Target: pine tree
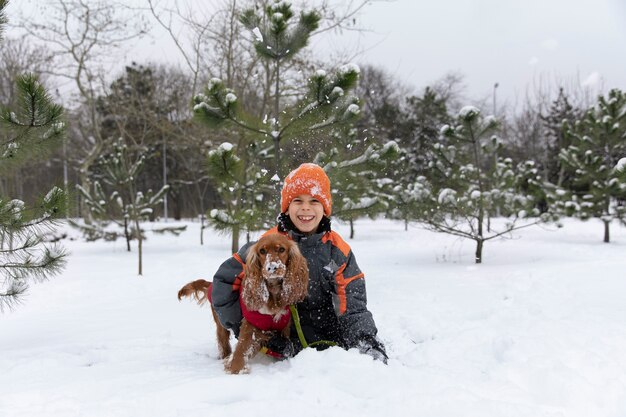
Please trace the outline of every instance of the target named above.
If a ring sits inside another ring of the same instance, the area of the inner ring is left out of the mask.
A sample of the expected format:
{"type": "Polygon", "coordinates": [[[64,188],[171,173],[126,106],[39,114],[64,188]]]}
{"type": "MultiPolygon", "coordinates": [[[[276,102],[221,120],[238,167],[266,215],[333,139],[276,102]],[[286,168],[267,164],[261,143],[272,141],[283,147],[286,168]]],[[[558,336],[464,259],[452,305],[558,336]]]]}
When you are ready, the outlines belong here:
{"type": "MultiPolygon", "coordinates": [[[[40,281],[57,274],[62,270],[65,263],[66,253],[60,245],[45,243],[45,234],[55,228],[56,220],[63,217],[66,209],[66,193],[58,187],[55,187],[29,208],[23,201],[0,195],[0,310],[14,305],[27,290],[32,281],[40,281]]],[[[24,75],[17,80],[18,101],[13,109],[0,108],[0,175],[20,165],[29,158],[40,157],[60,143],[64,130],[62,119],[62,108],[54,104],[43,87],[34,75],[24,75]]],[[[4,11],[9,1],[0,0],[0,41],[2,41],[2,32],[6,19],[4,11]]]]}
{"type": "MultiPolygon", "coordinates": [[[[273,113],[260,119],[244,112],[235,91],[225,86],[222,80],[215,78],[210,80],[205,92],[194,97],[194,110],[196,117],[212,129],[221,128],[228,131],[230,136],[239,135],[240,141],[233,146],[234,156],[242,161],[244,167],[256,167],[268,170],[276,185],[273,195],[267,193],[267,183],[263,181],[257,182],[258,171],[244,169],[232,178],[238,182],[229,186],[236,190],[247,190],[249,183],[258,184],[261,189],[242,192],[238,199],[227,202],[230,215],[222,218],[231,222],[230,231],[233,235],[233,251],[238,249],[238,234],[241,224],[236,220],[244,217],[243,213],[256,206],[255,213],[277,213],[280,182],[283,169],[281,147],[287,141],[306,141],[325,135],[332,138],[333,133],[346,128],[357,118],[360,111],[357,98],[351,94],[358,80],[359,68],[355,65],[345,65],[329,75],[325,70],[318,70],[309,78],[308,91],[294,104],[281,99],[282,87],[285,83],[283,70],[287,62],[306,46],[312,33],[318,26],[321,18],[316,11],[302,12],[296,22],[290,3],[275,0],[262,10],[250,9],[243,11],[240,22],[253,33],[255,49],[259,57],[269,63],[268,68],[273,68],[267,77],[273,81],[273,113]],[[265,147],[266,142],[271,141],[272,147],[265,147]],[[267,165],[273,160],[273,169],[267,165]]],[[[263,224],[263,218],[245,224],[263,224]]],[[[226,226],[229,222],[222,222],[218,227],[226,226]]]]}
{"type": "MultiPolygon", "coordinates": [[[[388,211],[394,199],[392,186],[394,182],[387,174],[396,160],[400,151],[398,145],[393,141],[388,141],[384,146],[371,143],[360,156],[349,158],[353,154],[352,149],[359,140],[355,138],[344,146],[332,148],[328,153],[324,152],[318,153],[314,162],[323,167],[330,178],[333,190],[333,217],[350,222],[350,238],[354,237],[354,222],[357,218],[366,216],[373,218],[388,211]]],[[[341,143],[340,137],[336,137],[336,142],[341,143]]],[[[353,135],[355,129],[351,129],[353,135]]]]}
{"type": "Polygon", "coordinates": [[[571,179],[566,175],[567,171],[559,159],[559,154],[561,150],[567,148],[570,144],[568,141],[569,136],[565,134],[565,125],[573,123],[581,117],[581,111],[570,104],[569,99],[563,88],[560,88],[558,97],[553,102],[550,107],[548,114],[540,116],[544,126],[546,139],[545,150],[546,154],[543,163],[544,179],[560,187],[562,186],[567,187],[571,179]]]}
{"type": "Polygon", "coordinates": [[[626,218],[626,208],[624,204],[626,197],[626,185],[620,181],[621,173],[614,168],[626,153],[626,96],[620,89],[614,89],[609,92],[607,97],[600,96],[597,105],[586,112],[583,117],[572,125],[567,126],[566,135],[571,144],[567,149],[561,150],[560,156],[562,163],[569,168],[572,181],[569,194],[562,196],[572,198],[564,204],[573,209],[575,216],[584,220],[591,218],[600,218],[604,224],[604,242],[610,242],[610,223],[616,219],[622,221],[626,218]]]}
{"type": "MultiPolygon", "coordinates": [[[[262,204],[272,192],[273,188],[271,178],[268,171],[255,165],[247,164],[237,156],[236,147],[228,142],[224,142],[215,149],[210,151],[208,157],[208,173],[224,203],[224,207],[219,209],[212,209],[209,214],[209,222],[216,230],[226,232],[234,229],[250,231],[269,228],[275,219],[266,208],[266,204],[262,204]],[[249,205],[245,207],[241,206],[242,201],[249,205]]],[[[254,145],[248,148],[248,153],[254,153],[254,145]]],[[[233,242],[233,246],[238,243],[233,242]]]]}
{"type": "Polygon", "coordinates": [[[407,161],[408,165],[405,175],[405,180],[410,182],[415,180],[419,175],[424,175],[428,168],[428,161],[426,160],[427,150],[438,140],[440,127],[444,125],[452,122],[451,118],[448,114],[445,98],[439,96],[431,88],[427,87],[422,96],[414,96],[408,97],[406,101],[405,120],[406,129],[409,133],[406,138],[402,138],[399,144],[404,148],[407,153],[407,161]]]}
{"type": "MultiPolygon", "coordinates": [[[[440,127],[453,122],[449,115],[445,98],[440,96],[432,89],[427,86],[422,96],[412,96],[407,98],[399,130],[404,133],[397,140],[402,149],[403,158],[396,163],[398,173],[395,177],[396,188],[408,190],[412,188],[418,178],[429,175],[429,150],[438,141],[440,134],[440,127]]],[[[407,223],[414,215],[415,206],[411,203],[412,198],[407,199],[399,198],[390,213],[391,217],[401,219],[407,223]]]]}
{"type": "Polygon", "coordinates": [[[520,181],[523,177],[516,172],[512,160],[496,156],[500,141],[494,134],[499,125],[493,116],[483,118],[477,108],[468,106],[461,109],[454,125],[444,125],[441,129],[441,139],[430,146],[429,177],[419,176],[415,182],[397,190],[404,205],[412,208],[411,219],[420,222],[428,229],[470,239],[476,242],[475,263],[482,263],[483,246],[486,241],[508,234],[517,229],[530,226],[551,218],[548,214],[522,224],[516,222],[520,219],[540,215],[534,196],[521,190],[520,181]],[[488,215],[497,211],[508,219],[503,227],[487,229],[488,215]]]}

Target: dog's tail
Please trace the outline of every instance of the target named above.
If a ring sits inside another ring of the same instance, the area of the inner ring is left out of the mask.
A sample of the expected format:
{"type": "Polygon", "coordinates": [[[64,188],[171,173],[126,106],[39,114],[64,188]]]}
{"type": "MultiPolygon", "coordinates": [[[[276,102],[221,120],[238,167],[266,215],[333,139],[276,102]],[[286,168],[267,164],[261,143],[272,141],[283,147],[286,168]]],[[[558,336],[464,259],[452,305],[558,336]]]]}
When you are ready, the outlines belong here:
{"type": "Polygon", "coordinates": [[[193,297],[199,305],[202,305],[208,301],[210,301],[210,294],[212,283],[205,280],[201,279],[189,283],[184,286],[179,290],[178,295],[178,299],[180,300],[184,297],[193,297]]]}

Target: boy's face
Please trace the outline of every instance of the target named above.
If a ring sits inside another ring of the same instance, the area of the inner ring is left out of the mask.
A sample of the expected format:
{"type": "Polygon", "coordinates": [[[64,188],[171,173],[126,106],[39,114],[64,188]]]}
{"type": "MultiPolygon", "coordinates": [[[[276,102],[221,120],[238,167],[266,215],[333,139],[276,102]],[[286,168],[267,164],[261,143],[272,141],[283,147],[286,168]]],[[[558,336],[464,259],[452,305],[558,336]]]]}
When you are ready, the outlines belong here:
{"type": "Polygon", "coordinates": [[[291,220],[298,230],[299,230],[303,233],[311,233],[316,231],[324,213],[324,209],[320,201],[310,195],[302,194],[293,199],[290,204],[287,212],[291,220]]]}

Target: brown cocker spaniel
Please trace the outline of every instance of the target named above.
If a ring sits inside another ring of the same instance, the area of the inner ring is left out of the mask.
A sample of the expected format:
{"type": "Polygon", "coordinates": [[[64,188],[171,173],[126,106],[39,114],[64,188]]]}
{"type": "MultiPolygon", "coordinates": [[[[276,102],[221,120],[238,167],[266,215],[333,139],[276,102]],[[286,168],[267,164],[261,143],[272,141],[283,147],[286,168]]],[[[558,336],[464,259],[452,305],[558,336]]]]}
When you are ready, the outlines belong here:
{"type": "MultiPolygon", "coordinates": [[[[243,315],[237,344],[233,353],[229,342],[230,332],[220,324],[214,308],[212,312],[217,328],[217,335],[220,358],[224,360],[225,372],[236,374],[244,370],[249,359],[256,355],[273,335],[278,332],[288,339],[291,319],[289,306],[303,300],[307,294],[309,277],[306,259],[301,254],[296,243],[281,234],[275,233],[266,235],[249,249],[244,268],[245,274],[240,287],[240,303],[243,315]]],[[[203,280],[196,280],[182,287],[178,293],[178,298],[193,296],[200,305],[211,299],[211,282],[203,280]]]]}

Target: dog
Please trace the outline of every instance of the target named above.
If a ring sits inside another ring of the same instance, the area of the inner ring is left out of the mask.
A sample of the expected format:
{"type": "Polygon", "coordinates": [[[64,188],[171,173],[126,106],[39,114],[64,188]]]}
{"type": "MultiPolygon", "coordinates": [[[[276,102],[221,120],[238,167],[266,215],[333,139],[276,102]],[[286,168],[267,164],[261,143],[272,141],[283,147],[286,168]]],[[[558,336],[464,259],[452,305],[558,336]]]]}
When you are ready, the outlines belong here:
{"type": "MultiPolygon", "coordinates": [[[[247,370],[247,361],[257,354],[272,336],[278,332],[288,339],[291,320],[289,306],[303,300],[307,296],[309,277],[306,259],[302,255],[296,243],[281,234],[275,233],[263,236],[249,249],[244,268],[244,275],[240,289],[240,303],[243,315],[238,341],[233,352],[229,340],[231,332],[222,326],[213,307],[211,306],[213,317],[217,327],[216,331],[220,358],[224,360],[224,368],[227,373],[236,374],[247,370]]],[[[196,280],[185,285],[178,291],[178,299],[185,297],[194,297],[200,306],[211,299],[212,282],[204,280],[196,280]]]]}

